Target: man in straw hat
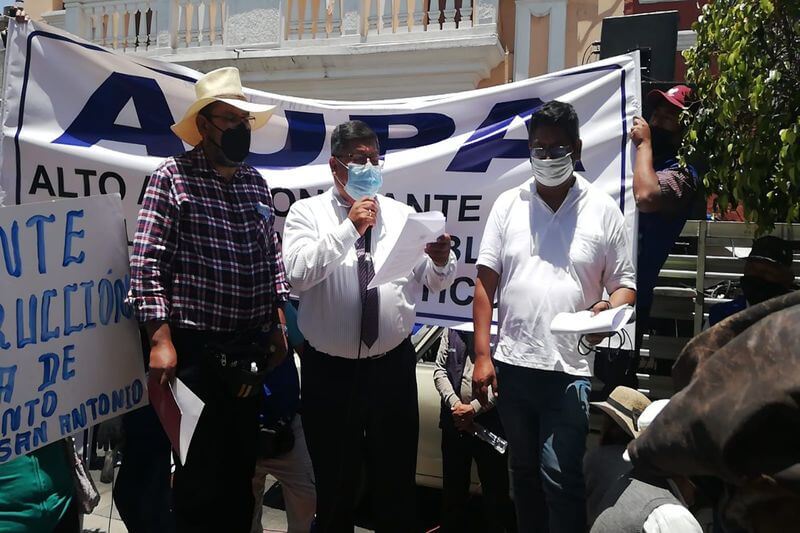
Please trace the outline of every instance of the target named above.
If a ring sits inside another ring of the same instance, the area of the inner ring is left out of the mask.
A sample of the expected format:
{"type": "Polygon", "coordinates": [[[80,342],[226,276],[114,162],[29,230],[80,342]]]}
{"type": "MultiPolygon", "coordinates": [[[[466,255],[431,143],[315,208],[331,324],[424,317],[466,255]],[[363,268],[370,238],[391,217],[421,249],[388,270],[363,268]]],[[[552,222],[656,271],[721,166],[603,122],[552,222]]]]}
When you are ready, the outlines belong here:
{"type": "Polygon", "coordinates": [[[677,484],[670,479],[638,473],[623,456],[627,444],[641,435],[665,405],[667,400],[650,401],[646,396],[631,388],[618,385],[605,401],[590,403],[604,413],[599,446],[589,451],[584,458],[584,470],[587,492],[587,514],[591,533],[614,533],[636,531],[647,533],[702,533],[702,528],[686,506],[684,496],[692,494],[690,489],[682,493],[677,484]]]}
{"type": "Polygon", "coordinates": [[[139,217],[131,262],[131,303],[150,340],[150,391],[165,386],[176,375],[203,400],[205,406],[197,426],[185,464],[177,466],[173,483],[173,502],[178,531],[249,532],[254,502],[251,484],[256,458],[260,380],[268,365],[277,364],[286,353],[285,324],[282,309],[288,295],[280,244],[273,225],[272,197],[263,177],[244,161],[249,153],[251,132],[265,125],[275,106],[250,103],[243,93],[237,68],[215,69],[196,81],[196,100],[171,130],[194,149],[165,160],[150,177],[139,217]]]}

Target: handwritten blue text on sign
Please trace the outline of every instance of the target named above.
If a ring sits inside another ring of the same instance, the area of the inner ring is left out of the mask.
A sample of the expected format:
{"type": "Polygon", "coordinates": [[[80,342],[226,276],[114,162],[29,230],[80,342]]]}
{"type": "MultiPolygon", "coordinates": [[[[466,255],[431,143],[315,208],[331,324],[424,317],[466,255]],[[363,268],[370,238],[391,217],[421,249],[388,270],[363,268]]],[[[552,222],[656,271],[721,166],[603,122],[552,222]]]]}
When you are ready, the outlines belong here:
{"type": "Polygon", "coordinates": [[[0,462],[4,462],[141,405],[146,401],[141,350],[137,328],[126,300],[129,284],[126,241],[121,202],[117,195],[0,208],[0,249],[3,253],[0,268],[0,462]]]}

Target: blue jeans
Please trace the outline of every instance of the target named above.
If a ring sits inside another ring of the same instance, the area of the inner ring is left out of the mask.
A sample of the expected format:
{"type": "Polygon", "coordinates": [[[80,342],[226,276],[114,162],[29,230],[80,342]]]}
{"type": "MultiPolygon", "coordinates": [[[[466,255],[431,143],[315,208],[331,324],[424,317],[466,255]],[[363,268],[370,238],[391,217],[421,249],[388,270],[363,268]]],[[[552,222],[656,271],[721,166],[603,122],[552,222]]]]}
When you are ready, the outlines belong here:
{"type": "Polygon", "coordinates": [[[531,369],[497,362],[499,396],[497,405],[509,444],[511,481],[520,533],[542,532],[559,533],[573,533],[584,532],[587,526],[584,483],[582,465],[588,428],[588,401],[591,385],[589,378],[573,376],[560,372],[531,369]]]}

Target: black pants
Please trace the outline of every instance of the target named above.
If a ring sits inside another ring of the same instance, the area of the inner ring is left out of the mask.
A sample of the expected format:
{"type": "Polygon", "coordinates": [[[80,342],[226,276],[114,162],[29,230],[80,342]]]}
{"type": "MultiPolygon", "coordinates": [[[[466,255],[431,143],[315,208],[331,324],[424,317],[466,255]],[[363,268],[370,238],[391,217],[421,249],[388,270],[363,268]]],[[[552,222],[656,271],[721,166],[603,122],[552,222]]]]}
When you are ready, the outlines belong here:
{"type": "MultiPolygon", "coordinates": [[[[507,457],[496,452],[490,445],[471,435],[457,430],[451,420],[443,420],[441,445],[443,465],[442,520],[441,533],[458,533],[474,531],[483,531],[495,533],[511,532],[516,530],[514,508],[509,495],[509,483],[507,457]],[[481,485],[482,499],[485,522],[482,527],[469,519],[469,492],[471,477],[471,468],[473,459],[476,464],[481,485]]],[[[496,433],[499,422],[496,411],[491,411],[475,420],[496,433]],[[495,424],[486,423],[488,416],[495,424]]]]}
{"type": "Polygon", "coordinates": [[[415,495],[415,479],[417,444],[419,425],[414,351],[410,341],[406,340],[382,358],[356,360],[330,356],[319,352],[307,344],[302,359],[302,401],[303,425],[317,485],[317,505],[316,532],[353,532],[356,493],[361,480],[360,472],[365,466],[368,486],[366,494],[370,496],[378,532],[410,533],[416,530],[415,495]]]}
{"type": "MultiPolygon", "coordinates": [[[[173,533],[175,529],[174,516],[172,512],[171,467],[171,445],[153,408],[149,405],[124,414],[122,420],[124,439],[122,450],[123,461],[119,469],[113,491],[113,498],[122,519],[129,533],[173,533]]],[[[140,331],[145,368],[149,368],[149,340],[143,327],[140,331]]]]}
{"type": "Polygon", "coordinates": [[[130,533],[171,533],[175,531],[174,517],[171,511],[171,502],[172,494],[170,485],[171,467],[170,463],[171,445],[153,408],[149,405],[125,414],[122,421],[125,437],[123,451],[123,461],[118,473],[113,492],[113,497],[121,518],[130,533]]]}
{"type": "MultiPolygon", "coordinates": [[[[249,533],[252,520],[254,502],[252,486],[256,457],[259,397],[240,399],[229,394],[218,378],[201,359],[203,345],[211,336],[200,332],[173,330],[172,337],[178,356],[177,376],[206,403],[193,437],[185,465],[177,465],[173,483],[173,500],[178,532],[204,532],[249,533]]],[[[224,341],[223,336],[214,335],[215,341],[224,341]]]]}

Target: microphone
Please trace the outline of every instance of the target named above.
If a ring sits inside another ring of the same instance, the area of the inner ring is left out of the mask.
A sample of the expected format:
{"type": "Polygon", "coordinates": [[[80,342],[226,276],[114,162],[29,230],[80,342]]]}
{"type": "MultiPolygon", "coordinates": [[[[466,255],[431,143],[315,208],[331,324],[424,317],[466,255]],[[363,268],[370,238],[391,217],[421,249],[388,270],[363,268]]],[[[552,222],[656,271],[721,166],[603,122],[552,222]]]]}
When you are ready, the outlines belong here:
{"type": "Polygon", "coordinates": [[[371,226],[366,229],[364,236],[365,240],[364,246],[366,256],[371,254],[371,234],[372,228],[371,226]]]}

